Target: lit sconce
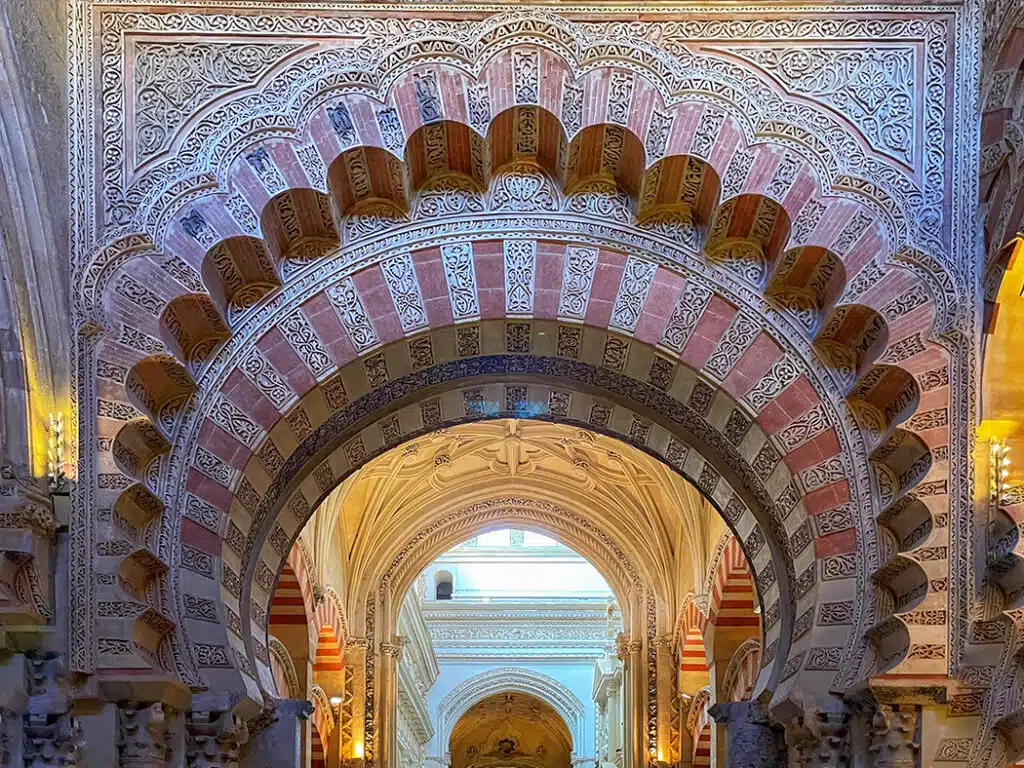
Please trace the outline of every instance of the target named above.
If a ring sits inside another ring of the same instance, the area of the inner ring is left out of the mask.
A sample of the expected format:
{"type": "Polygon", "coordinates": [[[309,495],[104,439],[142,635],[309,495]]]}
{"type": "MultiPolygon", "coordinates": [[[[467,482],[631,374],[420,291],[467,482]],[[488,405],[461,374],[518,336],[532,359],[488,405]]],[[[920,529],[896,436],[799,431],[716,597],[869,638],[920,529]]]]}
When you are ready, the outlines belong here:
{"type": "Polygon", "coordinates": [[[62,412],[49,413],[49,435],[47,443],[47,468],[50,491],[55,492],[61,489],[65,478],[64,467],[64,452],[65,448],[64,429],[64,417],[62,412]]]}
{"type": "Polygon", "coordinates": [[[356,741],[353,746],[353,754],[356,759],[362,759],[364,756],[364,744],[360,741],[356,741]]]}
{"type": "Polygon", "coordinates": [[[1006,443],[1005,439],[994,438],[991,443],[990,468],[990,490],[992,502],[997,505],[1002,504],[1011,462],[1009,457],[1010,449],[1006,443]]]}
{"type": "Polygon", "coordinates": [[[343,702],[343,698],[339,696],[330,697],[329,702],[332,707],[337,708],[341,706],[343,702]]]}

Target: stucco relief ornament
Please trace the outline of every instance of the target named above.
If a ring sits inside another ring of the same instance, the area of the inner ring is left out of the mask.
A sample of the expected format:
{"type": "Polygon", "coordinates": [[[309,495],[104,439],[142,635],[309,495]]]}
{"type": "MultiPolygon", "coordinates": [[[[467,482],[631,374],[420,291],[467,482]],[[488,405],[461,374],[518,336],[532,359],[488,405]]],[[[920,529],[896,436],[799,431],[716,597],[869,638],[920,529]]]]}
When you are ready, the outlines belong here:
{"type": "Polygon", "coordinates": [[[135,160],[138,165],[168,146],[178,128],[203,105],[230,89],[253,82],[265,71],[300,45],[233,41],[220,43],[205,42],[201,44],[156,42],[137,43],[134,60],[134,93],[136,137],[135,160]]]}
{"type": "Polygon", "coordinates": [[[496,211],[520,212],[525,211],[557,211],[559,205],[557,196],[549,179],[542,170],[526,163],[515,163],[499,174],[492,185],[489,209],[496,211]]]}
{"type": "Polygon", "coordinates": [[[849,117],[867,136],[875,148],[893,156],[909,166],[913,159],[915,118],[913,88],[915,80],[915,58],[913,48],[906,46],[889,48],[866,47],[862,48],[810,47],[733,49],[736,53],[757,64],[782,82],[788,90],[820,100],[849,117]]]}

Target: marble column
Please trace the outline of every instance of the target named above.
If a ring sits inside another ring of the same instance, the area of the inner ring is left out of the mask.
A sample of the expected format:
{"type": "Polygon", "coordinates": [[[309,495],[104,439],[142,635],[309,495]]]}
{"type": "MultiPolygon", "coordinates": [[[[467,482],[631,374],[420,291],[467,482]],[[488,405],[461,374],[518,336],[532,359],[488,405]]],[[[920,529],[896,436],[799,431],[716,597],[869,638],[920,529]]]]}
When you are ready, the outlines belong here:
{"type": "Polygon", "coordinates": [[[781,731],[770,719],[766,712],[754,702],[730,702],[716,704],[710,708],[709,713],[717,723],[727,725],[727,757],[726,768],[782,768],[787,764],[781,731]]]}
{"type": "Polygon", "coordinates": [[[607,708],[608,718],[608,759],[612,762],[616,762],[618,754],[622,748],[623,715],[621,697],[621,692],[623,676],[621,666],[615,670],[610,688],[609,687],[607,708]]]}
{"type": "Polygon", "coordinates": [[[286,699],[272,699],[263,715],[250,725],[250,735],[248,743],[244,749],[243,768],[302,768],[302,724],[312,713],[312,704],[306,700],[286,699]]]}
{"type": "Polygon", "coordinates": [[[633,640],[621,633],[617,639],[617,655],[623,666],[624,695],[623,700],[623,763],[626,768],[641,768],[647,763],[645,750],[646,732],[646,723],[644,717],[646,713],[646,672],[643,660],[643,641],[633,640]]]}
{"type": "Polygon", "coordinates": [[[397,669],[405,643],[404,638],[395,637],[391,643],[380,643],[381,659],[379,675],[378,733],[378,762],[381,768],[397,768],[398,763],[397,746],[397,716],[398,682],[397,669]]]}

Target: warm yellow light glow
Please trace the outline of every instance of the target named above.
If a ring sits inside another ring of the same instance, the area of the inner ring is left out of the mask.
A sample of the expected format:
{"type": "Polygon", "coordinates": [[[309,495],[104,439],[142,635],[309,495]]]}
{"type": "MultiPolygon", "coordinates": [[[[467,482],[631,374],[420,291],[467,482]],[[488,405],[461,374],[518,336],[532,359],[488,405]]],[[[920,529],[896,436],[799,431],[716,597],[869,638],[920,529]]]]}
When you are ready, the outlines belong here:
{"type": "Polygon", "coordinates": [[[362,742],[358,741],[354,743],[353,750],[353,754],[355,758],[364,758],[364,746],[362,742]]]}
{"type": "Polygon", "coordinates": [[[330,697],[329,701],[332,706],[336,707],[340,706],[343,702],[342,697],[338,696],[330,697]]]}
{"type": "Polygon", "coordinates": [[[60,487],[65,477],[65,458],[64,417],[63,412],[49,413],[49,431],[46,454],[47,462],[47,472],[49,477],[51,490],[55,490],[60,487]]]}
{"type": "Polygon", "coordinates": [[[1011,420],[988,419],[981,422],[977,429],[977,436],[980,441],[992,441],[992,452],[995,453],[998,448],[1006,438],[1016,431],[1019,425],[1015,422],[1011,420]]]}

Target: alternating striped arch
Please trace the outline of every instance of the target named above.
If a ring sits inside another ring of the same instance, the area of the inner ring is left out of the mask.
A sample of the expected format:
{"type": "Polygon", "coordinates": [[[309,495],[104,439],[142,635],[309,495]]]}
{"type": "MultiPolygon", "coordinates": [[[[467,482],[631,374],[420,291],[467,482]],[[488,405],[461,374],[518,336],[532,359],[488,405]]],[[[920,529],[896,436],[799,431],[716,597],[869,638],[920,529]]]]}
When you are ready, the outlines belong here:
{"type": "Polygon", "coordinates": [[[314,672],[330,671],[335,672],[342,670],[346,632],[346,628],[340,600],[333,589],[326,589],[323,600],[316,606],[316,616],[318,631],[316,654],[314,661],[314,672]]]}
{"type": "Polygon", "coordinates": [[[699,733],[698,737],[694,743],[694,748],[693,763],[694,768],[710,768],[711,764],[711,726],[710,722],[705,722],[699,733]]]}
{"type": "Polygon", "coordinates": [[[711,720],[708,714],[708,707],[710,703],[710,689],[706,687],[698,691],[691,702],[690,710],[687,716],[687,728],[692,738],[693,748],[692,763],[694,767],[700,766],[711,767],[711,720]]]}
{"type": "Polygon", "coordinates": [[[734,536],[730,535],[718,562],[711,590],[710,607],[708,621],[710,625],[728,627],[759,627],[760,621],[754,609],[757,604],[753,578],[743,550],[734,536]]]}
{"type": "Polygon", "coordinates": [[[742,701],[750,698],[760,668],[761,644],[757,638],[750,638],[740,645],[731,658],[725,674],[722,686],[721,701],[742,701]]]}
{"type": "Polygon", "coordinates": [[[311,689],[310,698],[314,708],[310,720],[314,726],[312,730],[311,768],[326,768],[327,756],[326,745],[330,743],[330,735],[335,725],[334,718],[327,695],[319,685],[314,684],[311,689]]]}
{"type": "Polygon", "coordinates": [[[271,633],[276,628],[287,626],[305,626],[309,624],[314,615],[311,596],[307,594],[302,581],[296,571],[291,556],[283,565],[271,603],[269,621],[271,633]]]}
{"type": "Polygon", "coordinates": [[[297,541],[292,547],[281,572],[271,607],[270,623],[272,628],[276,625],[307,625],[310,645],[314,650],[314,671],[340,671],[343,666],[342,662],[344,646],[345,626],[340,600],[333,589],[324,590],[323,597],[319,601],[314,598],[314,580],[308,566],[301,542],[297,541]]]}
{"type": "Polygon", "coordinates": [[[680,647],[680,671],[682,675],[681,691],[695,690],[708,684],[708,664],[704,636],[709,619],[701,611],[694,597],[691,595],[683,610],[679,633],[680,647]]]}
{"type": "Polygon", "coordinates": [[[343,663],[341,643],[333,627],[329,624],[321,624],[317,641],[315,658],[313,666],[314,673],[323,672],[337,672],[343,669],[343,663]]]}
{"type": "Polygon", "coordinates": [[[319,732],[314,728],[311,735],[311,757],[310,768],[326,768],[327,764],[326,759],[326,751],[324,747],[324,741],[319,732]]]}

